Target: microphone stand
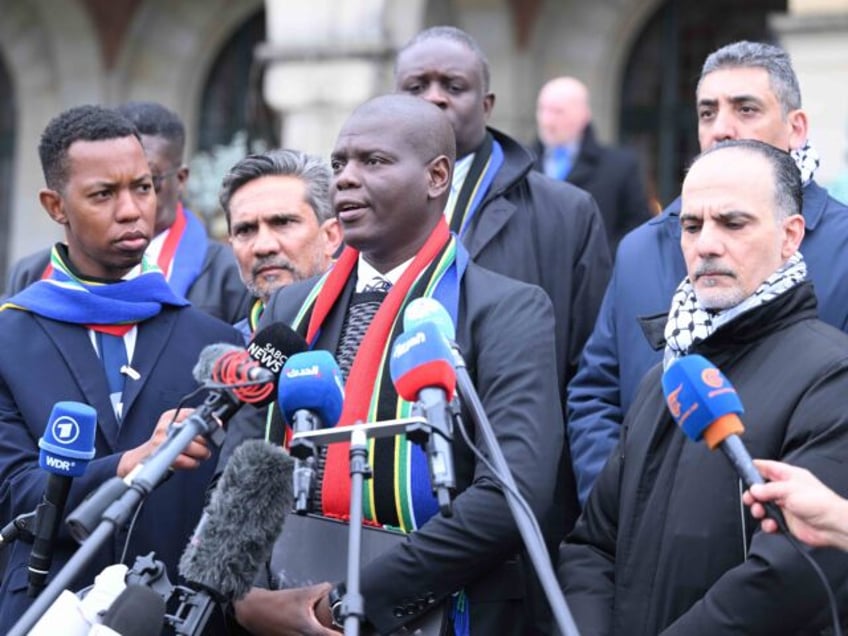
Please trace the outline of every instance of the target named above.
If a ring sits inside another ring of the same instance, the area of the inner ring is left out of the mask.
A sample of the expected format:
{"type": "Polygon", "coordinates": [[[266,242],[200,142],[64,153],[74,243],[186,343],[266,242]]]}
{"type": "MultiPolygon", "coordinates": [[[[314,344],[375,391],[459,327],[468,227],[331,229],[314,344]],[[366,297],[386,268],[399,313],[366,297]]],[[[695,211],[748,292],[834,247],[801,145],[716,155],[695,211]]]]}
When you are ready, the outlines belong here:
{"type": "Polygon", "coordinates": [[[351,485],[348,533],[348,552],[345,591],[342,600],[341,612],[344,619],[344,636],[358,636],[365,617],[364,599],[360,590],[361,543],[362,537],[362,490],[364,481],[373,475],[367,461],[368,452],[367,437],[385,437],[405,433],[410,441],[424,447],[432,433],[429,423],[422,417],[411,417],[368,424],[359,423],[349,426],[312,431],[295,434],[290,445],[290,453],[298,459],[305,460],[314,452],[315,446],[350,441],[350,469],[351,485]]]}
{"type": "Polygon", "coordinates": [[[510,510],[544,591],[561,634],[565,636],[579,636],[579,632],[562,593],[554,573],[547,547],[535,531],[534,527],[514,493],[519,493],[518,489],[478,395],[467,371],[464,360],[455,345],[451,347],[454,357],[459,392],[468,405],[476,429],[481,433],[482,440],[488,451],[493,465],[506,486],[503,492],[510,510]]]}
{"type": "Polygon", "coordinates": [[[75,538],[81,542],[81,546],[15,624],[7,636],[25,636],[63,591],[69,587],[79,573],[94,557],[115,530],[127,522],[140,502],[168,475],[171,465],[197,435],[203,435],[219,446],[223,439],[223,424],[242,404],[227,390],[217,390],[210,393],[202,405],[178,426],[171,429],[167,440],[147,460],[140,464],[123,480],[115,478],[104,483],[89,500],[68,516],[67,522],[75,538]],[[91,520],[87,517],[102,509],[99,520],[90,532],[91,520]],[[84,513],[81,519],[80,508],[84,513]]]}

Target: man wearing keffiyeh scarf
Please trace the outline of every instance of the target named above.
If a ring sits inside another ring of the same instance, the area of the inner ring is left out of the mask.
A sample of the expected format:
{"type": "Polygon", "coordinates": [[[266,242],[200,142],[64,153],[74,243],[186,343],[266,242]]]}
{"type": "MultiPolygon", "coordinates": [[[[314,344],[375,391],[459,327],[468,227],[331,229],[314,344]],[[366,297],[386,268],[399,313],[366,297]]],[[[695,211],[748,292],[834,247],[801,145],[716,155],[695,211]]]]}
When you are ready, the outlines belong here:
{"type": "MultiPolygon", "coordinates": [[[[628,234],[620,245],[612,277],[593,332],[584,349],[579,369],[568,390],[568,433],[581,499],[585,503],[594,481],[615,446],[622,423],[645,373],[662,358],[662,329],[656,332],[646,330],[656,324],[642,319],[668,313],[669,304],[687,270],[680,247],[680,198],[672,202],[660,215],[628,234]]],[[[756,139],[790,153],[801,175],[805,232],[801,248],[809,279],[814,283],[820,319],[844,331],[848,330],[848,261],[840,256],[848,249],[848,208],[834,199],[813,179],[819,160],[807,137],[811,124],[802,106],[799,84],[786,51],[768,44],[742,41],[726,45],[711,54],[704,63],[696,93],[696,110],[700,148],[703,152],[721,142],[736,139],[756,139]]]]}
{"type": "MultiPolygon", "coordinates": [[[[674,425],[662,388],[663,365],[656,365],[646,376],[625,419],[621,441],[598,478],[580,520],[561,551],[560,579],[581,634],[682,635],[727,633],[812,635],[821,633],[831,619],[822,612],[825,597],[810,592],[818,581],[808,563],[780,537],[762,533],[742,505],[743,486],[732,464],[704,444],[695,444],[674,425]]],[[[656,318],[665,325],[667,365],[679,364],[676,358],[696,353],[710,360],[729,380],[744,407],[744,445],[753,457],[786,461],[805,467],[842,495],[848,492],[848,465],[839,460],[848,452],[848,419],[844,402],[848,389],[848,335],[818,320],[812,284],[806,280],[804,259],[798,249],[804,233],[799,172],[789,154],[761,141],[739,140],[720,143],[697,157],[682,186],[681,245],[687,271],[667,317],[656,318]]],[[[813,554],[842,607],[848,598],[848,553],[813,554]]],[[[710,389],[709,398],[727,388],[710,389]]]]}

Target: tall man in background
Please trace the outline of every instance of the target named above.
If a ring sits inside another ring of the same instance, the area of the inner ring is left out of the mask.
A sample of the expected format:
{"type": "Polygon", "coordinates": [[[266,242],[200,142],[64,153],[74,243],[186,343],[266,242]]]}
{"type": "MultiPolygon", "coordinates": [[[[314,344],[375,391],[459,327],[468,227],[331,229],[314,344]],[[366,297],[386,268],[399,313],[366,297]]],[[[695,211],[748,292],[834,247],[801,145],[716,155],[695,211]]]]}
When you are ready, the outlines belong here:
{"type": "Polygon", "coordinates": [[[537,156],[535,167],[553,179],[567,181],[590,193],[596,200],[605,224],[610,249],[613,254],[620,240],[625,234],[650,217],[642,170],[635,153],[631,150],[601,145],[597,140],[592,120],[589,91],[583,83],[572,77],[558,77],[547,82],[542,88],[537,99],[536,120],[538,137],[533,147],[537,156]]]}
{"type": "MultiPolygon", "coordinates": [[[[129,102],[116,109],[134,124],[139,132],[151,170],[156,197],[156,213],[155,234],[148,248],[147,258],[159,266],[174,291],[202,311],[231,324],[245,317],[250,304],[250,295],[241,280],[233,254],[227,246],[209,238],[201,221],[184,206],[181,200],[189,174],[189,168],[183,163],[185,139],[184,125],[177,115],[160,104],[152,102],[129,102]]],[[[13,294],[49,274],[50,248],[26,257],[14,265],[10,273],[7,294],[13,294]]]]}

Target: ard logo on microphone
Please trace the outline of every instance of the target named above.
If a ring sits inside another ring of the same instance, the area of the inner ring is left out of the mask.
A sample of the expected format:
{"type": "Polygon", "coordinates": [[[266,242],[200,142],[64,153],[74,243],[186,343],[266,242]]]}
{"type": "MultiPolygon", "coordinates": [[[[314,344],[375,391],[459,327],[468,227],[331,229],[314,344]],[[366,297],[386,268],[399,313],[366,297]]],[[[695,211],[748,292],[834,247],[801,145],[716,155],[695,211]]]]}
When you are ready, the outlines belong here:
{"type": "Polygon", "coordinates": [[[54,440],[59,444],[68,445],[72,444],[78,439],[80,432],[80,427],[77,421],[73,418],[67,415],[62,415],[55,420],[52,424],[52,435],[54,440]]]}

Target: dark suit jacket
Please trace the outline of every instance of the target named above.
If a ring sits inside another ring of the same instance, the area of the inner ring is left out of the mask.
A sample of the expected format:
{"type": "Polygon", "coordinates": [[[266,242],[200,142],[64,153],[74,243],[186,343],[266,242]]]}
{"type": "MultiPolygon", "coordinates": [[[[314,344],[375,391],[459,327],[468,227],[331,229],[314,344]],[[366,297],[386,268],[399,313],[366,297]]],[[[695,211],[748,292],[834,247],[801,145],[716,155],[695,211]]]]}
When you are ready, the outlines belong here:
{"type": "MultiPolygon", "coordinates": [[[[241,279],[237,263],[231,249],[225,245],[210,239],[200,274],[188,290],[187,297],[194,307],[229,324],[234,324],[246,316],[253,299],[241,279]]],[[[21,259],[14,264],[9,274],[5,295],[12,296],[34,282],[40,280],[50,258],[50,247],[34,253],[21,259]]]]}
{"type": "MultiPolygon", "coordinates": [[[[610,250],[614,254],[619,241],[628,232],[650,218],[649,206],[641,170],[637,156],[632,150],[600,145],[596,139],[592,125],[585,129],[578,156],[565,180],[590,193],[598,204],[606,229],[610,250]]],[[[540,142],[536,141],[533,149],[536,155],[535,168],[544,173],[543,161],[544,149],[540,142]]]]}
{"type": "MultiPolygon", "coordinates": [[[[124,394],[124,418],[119,429],[111,404],[105,375],[86,328],[39,317],[19,310],[0,311],[0,512],[3,524],[18,515],[33,510],[39,502],[49,475],[38,467],[39,450],[37,443],[43,433],[54,403],[61,400],[79,401],[93,406],[99,412],[95,456],[82,476],[73,481],[65,510],[66,515],[103,482],[114,476],[122,453],[148,440],[162,411],[176,406],[181,398],[197,387],[191,371],[204,345],[227,341],[242,347],[242,336],[228,325],[190,308],[167,308],[157,316],[140,324],[132,364],[141,376],[137,382],[128,379],[124,394]]],[[[214,457],[195,471],[177,471],[148,497],[136,521],[127,552],[130,566],[136,557],[152,550],[166,563],[172,582],[177,580],[177,563],[199,517],[203,502],[203,493],[214,466],[214,457]]],[[[26,595],[26,567],[31,546],[20,541],[12,545],[0,595],[0,633],[5,633],[31,602],[26,595]]],[[[128,533],[122,528],[77,579],[78,587],[86,587],[103,567],[118,562],[128,533]]],[[[51,571],[56,573],[78,547],[62,524],[51,571]]]]}
{"type": "MultiPolygon", "coordinates": [[[[382,632],[389,632],[428,608],[428,598],[438,601],[465,587],[470,600],[472,634],[525,634],[523,604],[525,578],[521,561],[515,557],[521,540],[504,498],[496,486],[490,472],[473,455],[457,433],[454,445],[458,490],[451,518],[436,516],[410,535],[408,541],[365,567],[361,576],[368,620],[382,632]],[[407,608],[420,608],[410,617],[407,608]]],[[[470,263],[463,280],[456,336],[480,397],[519,488],[538,517],[551,505],[556,471],[563,440],[563,427],[554,370],[553,318],[549,299],[537,288],[498,276],[470,263]]],[[[315,281],[307,281],[282,289],[273,296],[260,321],[260,327],[279,320],[290,323],[315,281]]],[[[324,326],[315,348],[335,353],[353,285],[352,279],[324,326]]],[[[467,414],[463,419],[470,429],[471,421],[467,414]]]]}

